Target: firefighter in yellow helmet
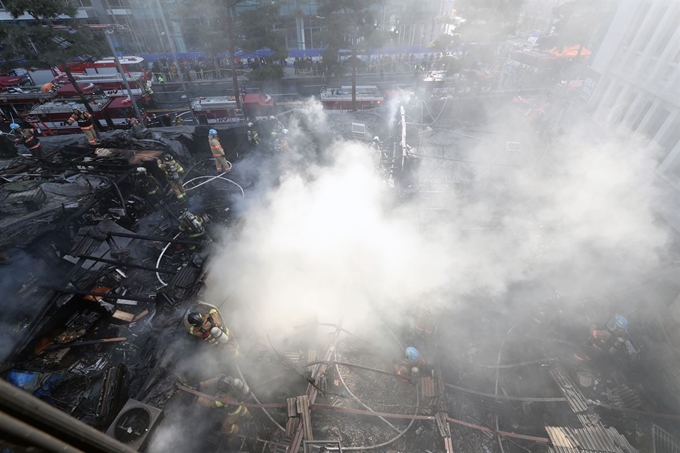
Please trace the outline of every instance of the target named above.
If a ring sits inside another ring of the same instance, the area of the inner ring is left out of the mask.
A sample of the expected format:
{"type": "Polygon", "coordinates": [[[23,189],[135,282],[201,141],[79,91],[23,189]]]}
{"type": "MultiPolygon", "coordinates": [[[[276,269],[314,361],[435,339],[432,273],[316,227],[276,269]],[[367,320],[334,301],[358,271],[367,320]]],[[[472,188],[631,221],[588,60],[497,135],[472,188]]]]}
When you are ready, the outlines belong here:
{"type": "Polygon", "coordinates": [[[180,202],[184,201],[186,196],[184,187],[183,186],[183,178],[184,170],[180,164],[176,162],[172,155],[168,154],[165,154],[162,161],[158,160],[158,166],[162,169],[166,176],[166,180],[180,202]]]}
{"type": "MultiPolygon", "coordinates": [[[[215,397],[229,399],[240,403],[250,395],[250,389],[242,380],[224,375],[219,377],[214,378],[204,381],[199,384],[199,391],[208,394],[212,393],[215,397]]],[[[239,431],[238,423],[240,419],[249,419],[250,415],[249,410],[244,406],[227,404],[204,397],[199,397],[197,401],[201,406],[216,409],[223,413],[224,417],[220,430],[221,434],[228,436],[237,434],[239,431]]]]}
{"type": "Polygon", "coordinates": [[[76,103],[71,106],[73,113],[67,121],[68,124],[73,124],[75,121],[87,139],[90,145],[96,145],[98,141],[97,135],[94,129],[93,117],[88,113],[83,111],[76,103]]]}
{"type": "MultiPolygon", "coordinates": [[[[206,230],[204,225],[205,221],[201,216],[198,216],[185,209],[183,209],[179,218],[179,229],[189,240],[203,241],[201,240],[211,241],[211,238],[206,234],[206,230]]],[[[192,245],[188,248],[191,250],[195,250],[196,246],[192,245]]]]}
{"type": "Polygon", "coordinates": [[[227,328],[219,311],[215,306],[198,300],[188,311],[184,318],[184,325],[190,335],[200,338],[216,347],[224,348],[227,357],[239,357],[238,344],[231,331],[227,328]]]}

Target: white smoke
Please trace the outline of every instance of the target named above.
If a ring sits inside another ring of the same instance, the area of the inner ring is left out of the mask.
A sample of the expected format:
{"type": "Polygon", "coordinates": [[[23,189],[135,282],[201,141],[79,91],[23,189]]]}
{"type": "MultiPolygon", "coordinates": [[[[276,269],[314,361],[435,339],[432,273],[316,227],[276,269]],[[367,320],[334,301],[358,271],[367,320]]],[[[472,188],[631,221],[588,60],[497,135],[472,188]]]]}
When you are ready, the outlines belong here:
{"type": "MultiPolygon", "coordinates": [[[[667,231],[655,221],[652,208],[657,195],[652,186],[652,161],[630,142],[590,145],[584,141],[556,143],[543,158],[541,167],[529,165],[504,175],[502,196],[487,184],[472,184],[473,197],[450,191],[436,202],[451,213],[444,218],[420,199],[395,204],[394,193],[375,170],[370,148],[359,142],[341,141],[326,146],[331,161],[322,166],[311,160],[295,171],[286,171],[280,181],[263,196],[250,201],[245,215],[247,224],[238,237],[225,237],[224,253],[213,260],[208,301],[222,307],[233,324],[255,323],[280,336],[293,325],[316,315],[321,322],[334,322],[343,317],[346,325],[360,331],[370,328],[377,312],[395,322],[403,322],[420,298],[434,289],[442,292],[438,308],[449,309],[454,303],[471,294],[504,295],[512,284],[540,278],[577,298],[594,291],[603,292],[631,276],[642,274],[659,265],[660,253],[667,241],[667,231]]],[[[294,126],[291,140],[295,143],[300,130],[294,126]]]]}

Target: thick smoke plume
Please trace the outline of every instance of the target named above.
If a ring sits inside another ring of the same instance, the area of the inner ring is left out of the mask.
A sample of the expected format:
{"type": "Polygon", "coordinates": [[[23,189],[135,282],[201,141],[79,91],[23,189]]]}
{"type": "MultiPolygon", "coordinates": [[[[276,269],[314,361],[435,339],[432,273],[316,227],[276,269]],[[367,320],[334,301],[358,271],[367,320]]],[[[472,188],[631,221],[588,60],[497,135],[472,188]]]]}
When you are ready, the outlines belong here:
{"type": "MultiPolygon", "coordinates": [[[[587,144],[584,140],[563,138],[520,168],[509,169],[493,181],[469,181],[466,187],[434,196],[422,195],[401,202],[376,170],[371,148],[357,141],[337,141],[324,150],[328,158],[320,165],[307,150],[295,150],[301,131],[293,125],[293,151],[285,161],[295,162],[295,170],[286,169],[277,184],[268,187],[262,197],[252,197],[245,210],[246,224],[238,235],[224,238],[224,253],[214,260],[207,301],[223,307],[232,325],[261,325],[274,336],[284,335],[292,327],[316,315],[320,321],[334,322],[341,318],[355,329],[368,328],[378,315],[399,323],[422,296],[437,290],[439,309],[457,308],[468,296],[485,296],[489,301],[501,299],[513,285],[538,279],[550,290],[569,294],[573,300],[594,293],[600,293],[659,266],[667,236],[665,227],[657,223],[652,209],[657,197],[652,185],[653,161],[638,149],[635,142],[587,144]]],[[[425,160],[419,169],[423,180],[433,172],[425,160]]],[[[473,158],[478,150],[468,147],[459,157],[473,158]]],[[[424,134],[420,153],[429,154],[428,139],[424,134]]]]}

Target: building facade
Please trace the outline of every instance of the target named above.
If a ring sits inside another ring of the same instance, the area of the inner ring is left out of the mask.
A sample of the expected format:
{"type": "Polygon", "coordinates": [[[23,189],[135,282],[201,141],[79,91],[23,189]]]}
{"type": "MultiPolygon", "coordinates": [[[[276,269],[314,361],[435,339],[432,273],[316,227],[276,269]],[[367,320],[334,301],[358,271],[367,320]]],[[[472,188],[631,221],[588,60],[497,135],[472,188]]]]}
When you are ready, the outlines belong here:
{"type": "Polygon", "coordinates": [[[610,131],[626,135],[640,134],[648,139],[648,152],[657,152],[659,157],[658,174],[680,190],[680,29],[677,24],[680,13],[680,3],[675,0],[622,0],[611,25],[591,65],[596,86],[588,100],[588,104],[595,116],[610,131]]]}

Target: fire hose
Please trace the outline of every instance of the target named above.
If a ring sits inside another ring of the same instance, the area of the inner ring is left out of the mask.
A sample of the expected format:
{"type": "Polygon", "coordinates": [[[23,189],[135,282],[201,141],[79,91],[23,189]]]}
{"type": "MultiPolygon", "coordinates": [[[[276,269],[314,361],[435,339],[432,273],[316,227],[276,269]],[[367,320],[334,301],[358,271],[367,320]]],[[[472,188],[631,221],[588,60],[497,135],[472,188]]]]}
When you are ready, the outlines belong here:
{"type": "Polygon", "coordinates": [[[216,176],[199,176],[192,179],[184,183],[184,187],[191,182],[200,179],[209,179],[206,181],[204,181],[192,187],[185,189],[188,191],[195,189],[216,179],[221,179],[237,186],[240,190],[243,197],[245,197],[244,190],[240,185],[233,181],[224,177],[224,174],[220,174],[216,176]]]}
{"type": "MultiPolygon", "coordinates": [[[[372,412],[364,410],[353,409],[314,403],[308,407],[315,409],[338,412],[354,415],[362,415],[374,417],[380,416],[386,418],[408,420],[417,420],[436,421],[434,416],[372,412]]],[[[253,403],[239,402],[229,398],[220,398],[199,392],[191,388],[183,386],[178,386],[179,389],[199,397],[203,397],[214,401],[218,401],[226,405],[237,406],[242,406],[250,408],[276,408],[283,409],[287,407],[287,403],[253,403]]],[[[452,418],[447,417],[448,422],[474,429],[486,432],[503,435],[501,436],[542,443],[548,443],[551,441],[547,438],[525,435],[512,432],[502,431],[452,418]]],[[[371,447],[360,447],[366,449],[371,447]]]]}
{"type": "MultiPolygon", "coordinates": [[[[165,253],[169,247],[172,243],[173,242],[168,242],[165,246],[161,252],[159,256],[156,264],[156,268],[159,268],[160,266],[161,261],[165,253]]],[[[163,286],[164,287],[168,285],[168,284],[163,281],[158,272],[156,272],[156,275],[158,280],[163,286]]],[[[176,239],[180,236],[181,232],[175,235],[172,239],[176,239]]]]}

